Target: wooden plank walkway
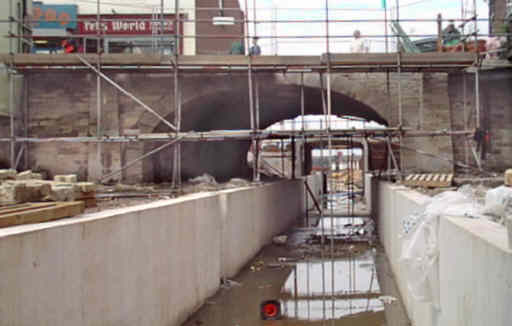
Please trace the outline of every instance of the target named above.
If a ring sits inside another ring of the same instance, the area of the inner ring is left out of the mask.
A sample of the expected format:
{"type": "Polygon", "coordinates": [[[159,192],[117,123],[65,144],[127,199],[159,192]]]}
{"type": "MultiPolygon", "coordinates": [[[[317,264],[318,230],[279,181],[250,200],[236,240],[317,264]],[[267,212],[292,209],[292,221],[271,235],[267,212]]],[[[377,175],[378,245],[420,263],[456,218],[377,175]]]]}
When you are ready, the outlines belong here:
{"type": "MultiPolygon", "coordinates": [[[[460,70],[470,67],[475,61],[475,54],[469,53],[425,53],[413,54],[379,53],[357,54],[330,54],[332,70],[337,71],[395,71],[400,63],[403,71],[412,70],[439,71],[460,70]]],[[[257,70],[302,69],[326,69],[328,60],[326,55],[318,56],[259,56],[251,57],[240,55],[197,55],[193,56],[179,56],[178,60],[181,69],[193,68],[194,72],[210,72],[221,67],[225,69],[242,68],[248,69],[250,59],[253,68],[257,70]]],[[[77,67],[85,67],[77,55],[69,54],[16,54],[12,55],[4,53],[0,55],[0,62],[13,65],[19,68],[77,67]]],[[[120,69],[152,67],[163,66],[167,72],[173,68],[174,57],[160,55],[128,54],[104,54],[99,58],[103,66],[117,67],[120,69]]],[[[95,54],[86,54],[81,56],[92,64],[96,65],[99,57],[95,54]]]]}

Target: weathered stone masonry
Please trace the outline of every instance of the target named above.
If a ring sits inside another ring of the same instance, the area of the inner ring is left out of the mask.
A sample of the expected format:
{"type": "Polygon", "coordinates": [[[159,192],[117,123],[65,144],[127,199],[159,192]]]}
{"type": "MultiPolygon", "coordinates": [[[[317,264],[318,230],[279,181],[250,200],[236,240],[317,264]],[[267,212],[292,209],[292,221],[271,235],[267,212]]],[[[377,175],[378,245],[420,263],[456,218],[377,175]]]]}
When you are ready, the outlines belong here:
{"type": "MultiPolygon", "coordinates": [[[[463,78],[461,74],[431,73],[419,74],[408,73],[387,75],[383,73],[369,74],[333,74],[333,113],[359,116],[394,126],[398,125],[398,84],[402,89],[403,127],[425,130],[463,129],[463,78]]],[[[27,74],[29,118],[29,137],[71,137],[96,135],[96,78],[94,74],[82,72],[27,74]]],[[[182,79],[183,95],[183,131],[249,128],[247,76],[234,74],[215,76],[187,75],[182,79]]],[[[100,175],[117,169],[157,145],[137,143],[103,144],[101,154],[103,169],[98,165],[97,144],[63,143],[30,144],[29,166],[47,170],[51,174],[78,173],[81,179],[97,179],[100,175]]],[[[488,167],[501,169],[507,165],[503,161],[512,154],[512,138],[508,129],[512,118],[509,112],[512,73],[482,73],[482,121],[492,132],[492,148],[488,167]]],[[[183,176],[188,177],[206,172],[225,178],[251,175],[244,159],[250,143],[244,141],[224,143],[188,143],[183,146],[183,176]]],[[[125,135],[134,133],[169,132],[169,128],[107,83],[102,82],[102,134],[107,135],[125,135]]],[[[296,117],[300,113],[299,75],[268,74],[259,76],[262,128],[282,120],[296,117]]],[[[169,74],[117,73],[111,75],[117,82],[169,120],[173,120],[173,77],[169,74]]],[[[127,182],[154,181],[166,181],[170,175],[172,152],[168,151],[133,166],[117,178],[127,182]]],[[[464,161],[465,155],[460,137],[446,137],[436,138],[404,138],[404,146],[415,148],[451,159],[464,161]]],[[[405,168],[421,171],[445,171],[453,169],[453,165],[445,161],[427,158],[410,151],[402,151],[402,159],[405,168]]],[[[305,75],[306,114],[323,114],[318,75],[305,75]]],[[[466,106],[473,107],[474,87],[472,76],[468,74],[466,84],[466,106]]],[[[7,152],[3,151],[1,161],[6,161],[7,152]]]]}

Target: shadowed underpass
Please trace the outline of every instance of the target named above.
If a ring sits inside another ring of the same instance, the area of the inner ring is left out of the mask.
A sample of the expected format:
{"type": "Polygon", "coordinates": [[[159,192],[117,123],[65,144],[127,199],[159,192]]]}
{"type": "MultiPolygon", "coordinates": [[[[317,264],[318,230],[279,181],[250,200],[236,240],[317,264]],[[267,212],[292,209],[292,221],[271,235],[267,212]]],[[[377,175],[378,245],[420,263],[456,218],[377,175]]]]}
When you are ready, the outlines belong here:
{"type": "MultiPolygon", "coordinates": [[[[198,97],[183,104],[183,123],[182,127],[184,131],[200,131],[250,129],[249,98],[246,78],[231,76],[230,83],[234,87],[228,91],[221,91],[205,96],[198,97]]],[[[184,180],[206,173],[216,177],[220,181],[225,181],[235,177],[249,178],[253,172],[246,163],[247,153],[250,147],[251,141],[224,141],[222,142],[206,142],[184,143],[182,147],[182,175],[184,180]]],[[[301,112],[301,104],[300,87],[295,85],[283,85],[277,82],[278,77],[274,75],[258,75],[260,111],[260,129],[264,129],[279,121],[296,118],[301,112]]],[[[332,97],[332,114],[339,116],[355,116],[382,124],[387,125],[387,121],[375,110],[363,103],[341,93],[333,92],[332,97]]],[[[145,169],[150,172],[146,175],[147,181],[169,182],[172,178],[173,149],[166,149],[155,155],[149,164],[154,165],[145,169]]],[[[304,111],[306,115],[324,115],[320,88],[304,87],[304,111]]],[[[168,132],[168,127],[162,123],[153,131],[157,133],[168,132]]],[[[145,151],[149,151],[161,144],[148,144],[145,151]]],[[[172,122],[175,115],[171,114],[165,118],[172,122]]]]}

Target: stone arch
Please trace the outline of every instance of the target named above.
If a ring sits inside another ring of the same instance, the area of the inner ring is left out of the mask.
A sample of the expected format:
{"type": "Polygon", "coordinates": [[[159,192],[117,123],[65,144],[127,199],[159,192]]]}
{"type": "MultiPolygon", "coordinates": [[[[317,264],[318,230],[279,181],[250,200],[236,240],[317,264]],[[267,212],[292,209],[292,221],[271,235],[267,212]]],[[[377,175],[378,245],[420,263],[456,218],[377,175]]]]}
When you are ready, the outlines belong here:
{"type": "MultiPolygon", "coordinates": [[[[226,80],[221,78],[217,79],[217,85],[205,85],[203,81],[195,85],[195,89],[187,88],[193,86],[185,84],[182,127],[184,131],[198,131],[240,129],[250,129],[247,77],[243,75],[232,75],[226,80]]],[[[232,141],[234,142],[185,143],[182,147],[182,172],[185,179],[207,172],[221,180],[225,180],[234,177],[247,177],[251,175],[251,171],[245,162],[246,153],[250,145],[249,141],[232,141]]],[[[258,82],[260,86],[261,128],[265,128],[280,121],[297,117],[300,113],[300,93],[297,85],[283,79],[278,75],[274,74],[258,75],[258,82]]],[[[387,124],[387,120],[380,115],[375,109],[360,101],[356,100],[352,97],[335,91],[332,95],[333,105],[333,114],[357,116],[383,124],[387,124]]],[[[165,150],[151,160],[146,161],[144,168],[145,180],[169,181],[172,174],[172,150],[165,150]]],[[[320,88],[307,85],[305,89],[305,114],[323,114],[320,88]]],[[[168,127],[158,122],[152,132],[166,132],[168,127]]],[[[165,117],[169,120],[173,120],[173,112],[165,117]]],[[[146,151],[151,148],[149,143],[146,151]]]]}
{"type": "MultiPolygon", "coordinates": [[[[342,94],[347,97],[362,104],[367,107],[372,108],[381,119],[380,121],[373,118],[373,120],[382,124],[391,125],[397,125],[396,119],[397,103],[393,100],[393,96],[396,96],[396,90],[393,84],[394,77],[390,78],[388,84],[388,79],[385,73],[337,73],[332,75],[331,83],[332,91],[336,94],[342,94]]],[[[304,87],[321,88],[320,74],[310,74],[304,74],[304,87]]],[[[300,74],[287,74],[285,75],[280,75],[281,82],[291,85],[300,85],[300,74]]],[[[403,85],[409,83],[407,79],[411,76],[404,77],[403,85]]],[[[325,74],[324,76],[324,88],[327,84],[325,74]]],[[[369,116],[364,114],[364,119],[369,116]]]]}

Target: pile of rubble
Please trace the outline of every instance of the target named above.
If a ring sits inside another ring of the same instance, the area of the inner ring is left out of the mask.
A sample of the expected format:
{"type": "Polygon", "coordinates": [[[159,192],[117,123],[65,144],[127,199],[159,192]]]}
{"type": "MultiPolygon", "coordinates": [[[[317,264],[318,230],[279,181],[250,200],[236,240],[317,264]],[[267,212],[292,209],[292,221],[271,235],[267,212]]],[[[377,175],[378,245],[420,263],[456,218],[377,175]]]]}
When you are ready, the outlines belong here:
{"type": "Polygon", "coordinates": [[[55,202],[78,201],[85,201],[87,207],[94,207],[96,204],[96,184],[88,182],[77,182],[77,175],[56,175],[53,180],[43,180],[43,176],[39,173],[34,173],[30,170],[18,173],[16,170],[10,169],[6,170],[0,170],[0,205],[18,204],[30,202],[55,202]]]}

